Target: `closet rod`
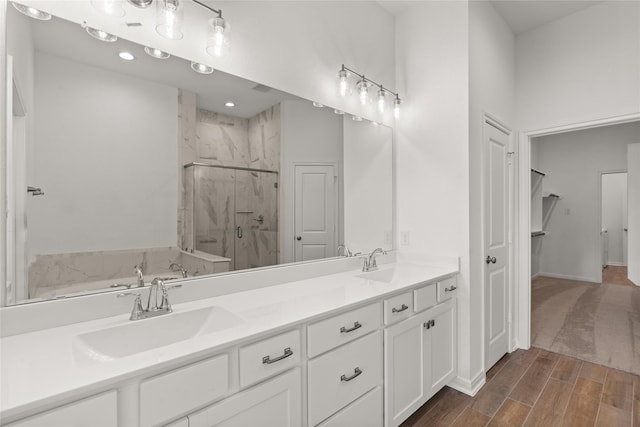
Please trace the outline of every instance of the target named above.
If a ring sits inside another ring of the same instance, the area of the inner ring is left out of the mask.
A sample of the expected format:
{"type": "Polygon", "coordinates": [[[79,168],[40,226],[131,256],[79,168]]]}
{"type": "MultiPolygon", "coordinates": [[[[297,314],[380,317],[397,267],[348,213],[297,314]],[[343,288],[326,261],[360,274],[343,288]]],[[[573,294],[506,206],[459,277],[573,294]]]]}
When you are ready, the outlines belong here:
{"type": "Polygon", "coordinates": [[[546,174],[535,169],[531,168],[531,171],[541,175],[542,176],[546,176],[546,174]]]}

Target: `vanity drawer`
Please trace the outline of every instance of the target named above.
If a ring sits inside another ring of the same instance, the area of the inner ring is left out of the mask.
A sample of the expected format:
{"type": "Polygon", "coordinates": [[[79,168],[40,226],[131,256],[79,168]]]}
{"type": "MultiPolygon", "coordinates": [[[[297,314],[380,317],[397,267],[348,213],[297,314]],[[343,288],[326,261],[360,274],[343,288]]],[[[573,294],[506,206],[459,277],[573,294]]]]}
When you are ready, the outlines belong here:
{"type": "Polygon", "coordinates": [[[368,391],[382,383],[382,344],[379,330],[308,362],[308,411],[309,425],[314,426],[361,396],[368,391]]]}
{"type": "Polygon", "coordinates": [[[201,406],[227,394],[229,387],[229,358],[227,354],[218,356],[142,381],[140,385],[140,424],[144,426],[150,426],[158,424],[186,413],[195,408],[201,406]]]}
{"type": "Polygon", "coordinates": [[[293,330],[241,348],[239,352],[240,362],[240,386],[245,387],[266,378],[288,369],[299,364],[301,359],[300,351],[301,347],[299,330],[293,330]]]}
{"type": "Polygon", "coordinates": [[[415,312],[419,312],[431,307],[438,303],[437,294],[437,286],[434,282],[432,284],[425,286],[414,291],[414,308],[415,312]]]}
{"type": "Polygon", "coordinates": [[[318,322],[308,326],[308,357],[311,358],[331,349],[365,335],[379,327],[381,323],[381,308],[379,303],[371,305],[350,311],[318,322]]]}
{"type": "Polygon", "coordinates": [[[413,315],[413,292],[407,292],[385,300],[384,301],[384,321],[385,325],[390,325],[413,315]]]}
{"type": "Polygon", "coordinates": [[[442,302],[451,298],[455,295],[456,291],[456,277],[451,277],[438,282],[437,283],[437,296],[438,302],[442,302]]]}
{"type": "Polygon", "coordinates": [[[383,427],[383,396],[382,387],[376,387],[376,388],[354,402],[318,426],[320,427],[383,427]]]}

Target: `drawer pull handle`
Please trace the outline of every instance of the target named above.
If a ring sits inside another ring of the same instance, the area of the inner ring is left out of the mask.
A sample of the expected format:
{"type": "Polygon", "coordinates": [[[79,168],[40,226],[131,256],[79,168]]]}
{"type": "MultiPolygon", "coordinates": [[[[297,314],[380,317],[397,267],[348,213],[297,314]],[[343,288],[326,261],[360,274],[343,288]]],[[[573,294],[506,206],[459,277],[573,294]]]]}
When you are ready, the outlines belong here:
{"type": "Polygon", "coordinates": [[[290,356],[293,355],[293,351],[288,347],[284,349],[284,354],[273,359],[270,358],[270,356],[264,356],[262,359],[262,363],[265,364],[271,364],[277,362],[290,356]]]}
{"type": "Polygon", "coordinates": [[[340,332],[343,333],[348,333],[358,329],[362,327],[362,325],[358,322],[356,321],[353,326],[354,327],[348,328],[347,328],[344,326],[340,328],[340,332]]]}
{"type": "Polygon", "coordinates": [[[446,292],[451,292],[456,290],[458,288],[454,285],[450,286],[452,287],[446,288],[443,290],[446,292]]]}
{"type": "Polygon", "coordinates": [[[425,329],[430,329],[431,326],[430,321],[428,321],[423,324],[423,325],[425,329]]]}
{"type": "Polygon", "coordinates": [[[343,382],[347,382],[352,380],[361,375],[363,371],[358,367],[357,366],[354,370],[354,374],[348,377],[344,374],[340,377],[341,381],[343,382]]]}
{"type": "Polygon", "coordinates": [[[408,305],[402,304],[400,309],[394,307],[393,309],[392,307],[392,313],[399,313],[404,311],[408,309],[410,307],[406,306],[408,305]]]}

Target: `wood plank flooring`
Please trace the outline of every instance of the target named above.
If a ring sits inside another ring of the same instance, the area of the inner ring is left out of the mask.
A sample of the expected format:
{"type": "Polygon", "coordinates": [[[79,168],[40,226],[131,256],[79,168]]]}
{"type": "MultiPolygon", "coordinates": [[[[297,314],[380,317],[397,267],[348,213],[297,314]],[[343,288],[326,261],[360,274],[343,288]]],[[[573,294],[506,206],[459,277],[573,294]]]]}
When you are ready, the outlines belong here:
{"type": "Polygon", "coordinates": [[[610,265],[602,269],[602,283],[609,284],[614,284],[623,285],[634,286],[634,283],[628,279],[627,267],[619,266],[614,266],[610,265]]]}
{"type": "Polygon", "coordinates": [[[503,357],[487,374],[487,382],[474,398],[447,387],[442,390],[403,423],[401,427],[453,426],[468,427],[499,426],[503,427],[532,426],[548,427],[555,426],[640,427],[640,377],[632,374],[539,349],[533,348],[527,351],[518,350],[503,357]]]}

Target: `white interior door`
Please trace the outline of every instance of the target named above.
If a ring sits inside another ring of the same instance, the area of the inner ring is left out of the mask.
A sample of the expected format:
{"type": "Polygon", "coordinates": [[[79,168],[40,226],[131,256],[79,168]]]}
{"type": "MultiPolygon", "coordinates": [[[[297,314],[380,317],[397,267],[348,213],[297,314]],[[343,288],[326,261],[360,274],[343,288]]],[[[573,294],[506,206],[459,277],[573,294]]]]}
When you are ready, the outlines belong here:
{"type": "Polygon", "coordinates": [[[294,218],[295,224],[294,229],[295,261],[304,261],[335,256],[336,252],[336,189],[337,177],[335,173],[336,165],[295,165],[294,202],[294,218]]]}
{"type": "Polygon", "coordinates": [[[628,278],[635,284],[640,286],[640,143],[628,144],[627,163],[627,233],[627,252],[628,278]]]}
{"type": "Polygon", "coordinates": [[[488,122],[484,123],[484,176],[485,180],[484,199],[484,222],[485,272],[484,276],[485,298],[485,369],[489,370],[509,349],[509,330],[508,323],[510,292],[509,258],[509,205],[510,201],[508,153],[509,135],[488,122]]]}

